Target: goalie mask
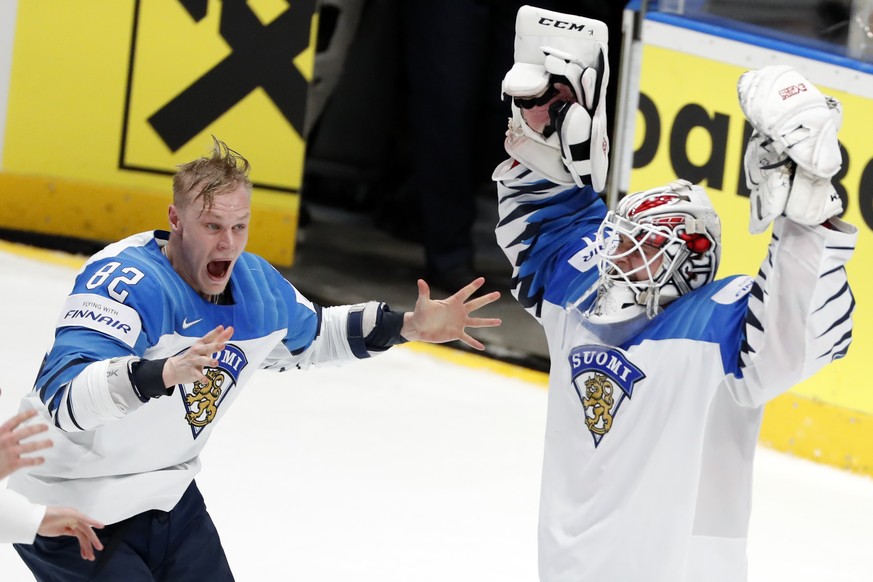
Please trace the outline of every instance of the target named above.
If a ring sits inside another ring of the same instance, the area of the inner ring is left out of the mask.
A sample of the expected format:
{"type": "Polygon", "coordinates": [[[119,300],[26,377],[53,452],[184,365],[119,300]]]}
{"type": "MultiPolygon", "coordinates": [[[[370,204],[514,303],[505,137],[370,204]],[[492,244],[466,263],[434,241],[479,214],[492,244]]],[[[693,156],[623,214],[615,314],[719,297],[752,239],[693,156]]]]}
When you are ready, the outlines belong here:
{"type": "Polygon", "coordinates": [[[604,323],[624,321],[644,312],[650,320],[662,307],[681,296],[701,287],[714,279],[720,259],[721,231],[720,221],[704,189],[682,179],[666,186],[632,194],[621,201],[616,210],[608,213],[598,232],[600,281],[596,300],[588,315],[604,323]]]}

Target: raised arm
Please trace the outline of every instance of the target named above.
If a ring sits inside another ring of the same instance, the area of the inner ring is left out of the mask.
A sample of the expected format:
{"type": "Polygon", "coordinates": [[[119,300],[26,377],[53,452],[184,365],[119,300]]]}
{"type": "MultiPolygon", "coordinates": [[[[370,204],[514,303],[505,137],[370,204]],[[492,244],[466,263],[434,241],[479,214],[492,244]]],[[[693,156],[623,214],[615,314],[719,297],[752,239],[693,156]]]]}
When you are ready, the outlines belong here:
{"type": "Polygon", "coordinates": [[[597,278],[595,233],[607,211],[597,192],[604,187],[607,171],[608,145],[604,104],[608,69],[606,57],[607,31],[602,22],[581,17],[559,14],[533,7],[519,9],[516,25],[515,63],[504,79],[502,90],[511,99],[512,115],[504,146],[511,158],[497,167],[492,178],[498,183],[499,222],[496,229],[497,240],[513,267],[513,294],[533,316],[540,318],[543,301],[559,304],[578,298],[597,278]],[[552,25],[569,18],[573,21],[559,28],[552,25]]]}
{"type": "Polygon", "coordinates": [[[751,232],[762,232],[773,221],[772,236],[767,255],[755,279],[750,296],[739,366],[739,378],[730,381],[736,399],[742,403],[757,406],[819,371],[823,366],[845,355],[851,342],[854,299],[848,283],[845,267],[854,250],[858,229],[836,217],[843,211],[830,179],[840,168],[840,151],[836,135],[841,121],[838,102],[821,94],[811,83],[789,67],[776,66],[746,73],[739,82],[740,104],[755,129],[745,155],[747,181],[751,191],[751,232]]]}
{"type": "Polygon", "coordinates": [[[276,347],[263,364],[262,368],[283,370],[325,364],[337,364],[358,359],[365,359],[384,352],[392,346],[409,341],[440,343],[459,340],[476,349],[485,349],[481,343],[467,333],[467,328],[492,327],[502,324],[498,318],[472,317],[473,312],[497,300],[501,296],[498,291],[471,298],[484,285],[484,277],[476,279],[448,298],[435,300],[430,298],[430,288],[424,280],[418,280],[418,298],[412,312],[393,311],[386,303],[375,301],[360,304],[323,307],[309,301],[289,282],[276,273],[275,285],[282,288],[289,315],[288,336],[276,347]]]}

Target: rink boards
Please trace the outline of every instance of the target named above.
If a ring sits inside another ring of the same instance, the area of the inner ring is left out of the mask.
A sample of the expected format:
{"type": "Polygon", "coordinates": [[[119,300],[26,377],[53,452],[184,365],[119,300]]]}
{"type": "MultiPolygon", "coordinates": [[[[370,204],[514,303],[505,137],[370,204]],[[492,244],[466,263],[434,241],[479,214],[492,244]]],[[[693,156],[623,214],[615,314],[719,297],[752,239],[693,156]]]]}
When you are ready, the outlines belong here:
{"type": "Polygon", "coordinates": [[[126,1],[112,2],[83,0],[11,2],[0,3],[0,198],[0,228],[107,241],[167,224],[172,175],[177,165],[210,153],[213,134],[251,161],[254,187],[251,249],[278,265],[290,265],[293,260],[305,144],[301,134],[314,51],[310,43],[315,1],[288,3],[202,3],[126,1]]]}

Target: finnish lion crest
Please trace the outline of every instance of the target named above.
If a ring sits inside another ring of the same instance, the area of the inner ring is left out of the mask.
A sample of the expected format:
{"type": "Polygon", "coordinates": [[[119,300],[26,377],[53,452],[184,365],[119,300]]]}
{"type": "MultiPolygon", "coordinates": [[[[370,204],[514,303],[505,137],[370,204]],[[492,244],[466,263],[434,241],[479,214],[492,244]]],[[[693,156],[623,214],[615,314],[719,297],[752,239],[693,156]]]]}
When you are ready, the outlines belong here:
{"type": "Polygon", "coordinates": [[[221,396],[225,378],[224,374],[220,370],[210,369],[206,371],[207,383],[195,382],[192,389],[191,393],[185,396],[188,411],[186,418],[190,425],[202,428],[212,421],[217,411],[217,403],[221,396]]]}
{"type": "Polygon", "coordinates": [[[193,437],[196,439],[207,426],[215,420],[220,406],[230,392],[237,384],[239,375],[248,363],[244,352],[237,346],[228,343],[223,351],[212,355],[219,364],[215,367],[205,369],[206,382],[197,382],[187,385],[179,386],[186,411],[185,418],[191,429],[193,437]]]}
{"type": "Polygon", "coordinates": [[[569,355],[569,362],[572,372],[572,381],[583,408],[584,421],[593,438],[596,448],[614,426],[617,413],[624,400],[632,396],[634,384],[645,377],[642,371],[629,361],[620,350],[600,345],[587,345],[575,348],[569,355]]]}
{"type": "Polygon", "coordinates": [[[594,374],[594,376],[585,381],[585,395],[583,399],[583,405],[585,409],[586,423],[591,432],[600,435],[606,434],[612,426],[613,416],[611,411],[615,401],[613,397],[614,387],[612,383],[604,374],[594,374]]]}

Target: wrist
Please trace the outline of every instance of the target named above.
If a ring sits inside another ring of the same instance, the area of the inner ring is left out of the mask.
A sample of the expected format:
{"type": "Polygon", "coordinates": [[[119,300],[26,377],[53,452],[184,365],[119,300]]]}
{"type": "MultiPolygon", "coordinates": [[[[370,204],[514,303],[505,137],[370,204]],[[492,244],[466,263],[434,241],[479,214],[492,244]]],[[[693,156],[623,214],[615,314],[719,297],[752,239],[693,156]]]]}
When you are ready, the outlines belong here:
{"type": "Polygon", "coordinates": [[[131,385],[140,401],[146,402],[150,399],[172,394],[175,382],[168,382],[165,374],[169,358],[154,360],[134,359],[128,362],[128,374],[131,385]]]}
{"type": "Polygon", "coordinates": [[[405,312],[403,315],[403,323],[398,334],[407,341],[415,341],[418,339],[418,335],[415,330],[415,326],[413,318],[413,312],[405,312]]]}
{"type": "Polygon", "coordinates": [[[408,341],[402,332],[403,327],[406,321],[406,313],[402,312],[393,312],[386,304],[380,315],[374,328],[364,339],[365,344],[370,351],[382,351],[392,346],[404,343],[408,341]]]}

